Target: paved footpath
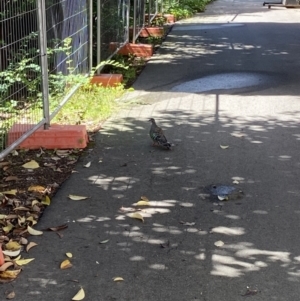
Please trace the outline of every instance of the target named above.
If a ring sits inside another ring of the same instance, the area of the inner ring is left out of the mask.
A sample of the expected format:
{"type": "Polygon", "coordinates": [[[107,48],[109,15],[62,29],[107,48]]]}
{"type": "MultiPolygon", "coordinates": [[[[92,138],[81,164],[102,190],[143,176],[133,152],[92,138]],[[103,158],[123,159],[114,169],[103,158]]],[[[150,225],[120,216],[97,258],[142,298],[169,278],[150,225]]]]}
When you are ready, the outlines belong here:
{"type": "Polygon", "coordinates": [[[15,301],[50,300],[68,301],[82,287],[88,301],[161,301],[165,300],[180,301],[230,301],[243,300],[245,294],[254,300],[267,301],[298,301],[300,293],[300,242],[299,238],[300,204],[299,101],[300,83],[300,10],[280,8],[267,9],[259,0],[217,0],[208,6],[207,12],[176,24],[157,54],[153,57],[135,84],[135,91],[127,94],[122,100],[127,106],[104,124],[95,138],[95,147],[82,157],[70,179],[60,189],[38,225],[39,229],[68,223],[68,229],[62,231],[63,237],[47,232],[43,236],[29,238],[40,245],[30,250],[28,257],[34,257],[35,261],[25,266],[21,276],[13,283],[0,286],[0,295],[3,301],[6,291],[15,290],[15,301]],[[152,147],[148,134],[150,117],[154,117],[174,146],[168,151],[152,147]],[[237,193],[231,194],[228,201],[221,201],[213,194],[220,185],[235,186],[237,193]],[[141,196],[147,196],[150,206],[140,207],[144,222],[131,217],[141,196]],[[59,270],[60,262],[66,258],[65,252],[72,252],[72,269],[59,270]],[[90,196],[86,201],[71,201],[66,197],[70,194],[90,196]],[[124,281],[114,282],[113,277],[122,277],[124,281]],[[88,168],[82,166],[88,162],[92,165],[88,168]]]}

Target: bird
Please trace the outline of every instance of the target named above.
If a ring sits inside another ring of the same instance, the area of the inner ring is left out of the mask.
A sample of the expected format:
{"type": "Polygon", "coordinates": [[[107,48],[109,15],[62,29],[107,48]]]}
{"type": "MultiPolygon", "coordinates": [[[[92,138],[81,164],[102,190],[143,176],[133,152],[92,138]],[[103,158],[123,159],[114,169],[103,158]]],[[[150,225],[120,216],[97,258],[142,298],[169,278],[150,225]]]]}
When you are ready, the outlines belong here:
{"type": "Polygon", "coordinates": [[[159,127],[157,125],[154,118],[150,118],[149,120],[152,124],[149,133],[150,137],[153,141],[153,145],[156,145],[161,146],[169,150],[171,149],[171,145],[167,140],[167,139],[164,134],[162,129],[159,127]]]}

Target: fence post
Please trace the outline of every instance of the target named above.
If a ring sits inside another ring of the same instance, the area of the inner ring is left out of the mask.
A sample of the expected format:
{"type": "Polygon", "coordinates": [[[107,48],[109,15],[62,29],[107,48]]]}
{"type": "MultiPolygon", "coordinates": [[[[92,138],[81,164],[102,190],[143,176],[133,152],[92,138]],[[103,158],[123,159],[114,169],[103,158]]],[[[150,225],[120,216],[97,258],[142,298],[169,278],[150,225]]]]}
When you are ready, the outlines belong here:
{"type": "MultiPolygon", "coordinates": [[[[98,65],[101,61],[101,0],[98,0],[97,3],[97,38],[97,61],[96,65],[98,65]]],[[[100,68],[98,68],[97,73],[98,74],[100,74],[100,68]]]]}
{"type": "Polygon", "coordinates": [[[89,3],[89,52],[89,76],[92,72],[93,62],[93,1],[91,0],[89,0],[88,5],[89,3]]]}
{"type": "Polygon", "coordinates": [[[40,61],[41,65],[42,85],[43,112],[44,118],[45,119],[44,128],[46,131],[50,126],[50,120],[49,97],[49,93],[48,70],[47,46],[46,21],[46,13],[45,0],[37,0],[37,13],[39,32],[39,43],[40,61]]]}

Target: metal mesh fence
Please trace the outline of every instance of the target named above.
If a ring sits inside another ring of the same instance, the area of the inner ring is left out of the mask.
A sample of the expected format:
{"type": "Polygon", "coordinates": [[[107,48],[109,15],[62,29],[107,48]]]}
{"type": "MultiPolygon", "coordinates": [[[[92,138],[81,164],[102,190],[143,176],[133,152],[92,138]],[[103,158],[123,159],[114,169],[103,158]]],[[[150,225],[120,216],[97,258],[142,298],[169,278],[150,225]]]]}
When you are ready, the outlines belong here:
{"type": "Polygon", "coordinates": [[[19,130],[24,131],[29,129],[38,123],[42,119],[43,115],[41,95],[41,73],[39,53],[39,38],[36,0],[18,0],[16,1],[0,1],[0,102],[0,151],[5,147],[8,130],[13,126],[19,124],[19,130]]]}
{"type": "Polygon", "coordinates": [[[152,20],[155,18],[159,11],[159,5],[158,0],[148,0],[146,7],[148,16],[147,20],[148,19],[149,24],[151,24],[152,20]]]}
{"type": "Polygon", "coordinates": [[[78,74],[84,75],[89,73],[89,21],[88,2],[80,0],[46,0],[46,26],[49,79],[48,83],[49,87],[49,92],[50,112],[58,111],[60,102],[65,102],[64,98],[68,93],[75,81],[80,81],[80,77],[73,77],[78,74]]]}
{"type": "Polygon", "coordinates": [[[98,31],[97,29],[98,38],[97,43],[99,48],[98,52],[100,52],[100,58],[98,55],[98,62],[109,59],[113,53],[110,50],[110,43],[117,43],[117,45],[121,45],[128,41],[128,23],[130,0],[98,0],[98,10],[100,7],[100,14],[99,10],[96,18],[98,22],[98,31]]]}
{"type": "Polygon", "coordinates": [[[54,115],[68,98],[70,90],[81,77],[73,76],[79,74],[86,75],[89,71],[89,43],[90,39],[89,28],[89,6],[90,0],[16,0],[12,1],[4,0],[0,2],[0,143],[0,160],[24,138],[41,126],[49,123],[49,112],[54,115]]]}

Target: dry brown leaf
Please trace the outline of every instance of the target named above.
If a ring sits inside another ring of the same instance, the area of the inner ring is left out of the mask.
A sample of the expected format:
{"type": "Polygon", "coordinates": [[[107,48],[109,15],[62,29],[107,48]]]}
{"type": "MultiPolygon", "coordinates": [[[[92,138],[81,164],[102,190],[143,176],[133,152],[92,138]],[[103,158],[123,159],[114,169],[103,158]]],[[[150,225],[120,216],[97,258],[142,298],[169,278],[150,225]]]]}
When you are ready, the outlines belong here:
{"type": "Polygon", "coordinates": [[[144,200],[138,202],[134,205],[137,206],[148,206],[151,204],[147,201],[142,201],[144,200]]]}
{"type": "Polygon", "coordinates": [[[7,215],[4,214],[0,214],[0,220],[2,220],[6,219],[7,215]]]}
{"type": "Polygon", "coordinates": [[[15,260],[16,264],[20,266],[25,265],[34,260],[34,258],[30,258],[26,259],[23,259],[15,260]]]}
{"type": "Polygon", "coordinates": [[[113,281],[117,282],[118,281],[123,281],[125,280],[121,277],[115,277],[114,276],[113,281]]]}
{"type": "Polygon", "coordinates": [[[11,181],[16,181],[20,179],[16,176],[9,176],[5,178],[5,180],[6,182],[11,181]]]}
{"type": "Polygon", "coordinates": [[[108,238],[107,240],[101,241],[100,244],[104,244],[108,242],[109,240],[108,238]]]}
{"type": "Polygon", "coordinates": [[[84,299],[85,297],[85,293],[82,287],[72,299],[74,301],[79,301],[84,299]]]}
{"type": "Polygon", "coordinates": [[[89,198],[85,196],[72,195],[67,196],[72,200],[84,200],[89,198]]]}
{"type": "Polygon", "coordinates": [[[36,230],[29,226],[27,228],[28,232],[32,235],[41,235],[44,233],[42,231],[36,230]]]}
{"type": "Polygon", "coordinates": [[[9,280],[8,279],[12,280],[16,278],[21,271],[21,269],[17,269],[19,270],[8,270],[1,272],[0,273],[0,279],[5,279],[9,280]]]}
{"type": "Polygon", "coordinates": [[[50,196],[45,196],[41,203],[47,206],[49,206],[51,202],[50,198],[48,197],[50,196]]]}
{"type": "Polygon", "coordinates": [[[30,192],[35,191],[33,192],[38,192],[42,193],[44,192],[46,188],[42,186],[38,185],[33,185],[29,187],[28,190],[30,192]]]}
{"type": "Polygon", "coordinates": [[[6,250],[15,251],[20,249],[21,247],[21,246],[18,242],[14,241],[11,241],[6,244],[5,245],[6,250]]]}
{"type": "Polygon", "coordinates": [[[30,211],[30,209],[26,207],[22,206],[18,207],[17,207],[12,210],[16,211],[30,211]]]}
{"type": "Polygon", "coordinates": [[[60,265],[60,269],[67,269],[72,267],[72,265],[70,261],[68,260],[70,259],[67,259],[63,261],[60,265]]]}
{"type": "Polygon", "coordinates": [[[30,242],[26,247],[26,252],[28,253],[30,249],[38,245],[38,244],[34,242],[30,242]]]}
{"type": "Polygon", "coordinates": [[[28,240],[26,238],[22,237],[21,237],[19,241],[19,244],[23,245],[27,245],[28,244],[28,240]]]}
{"type": "Polygon", "coordinates": [[[144,220],[143,216],[139,213],[135,213],[137,212],[133,213],[129,216],[132,218],[142,220],[140,221],[144,222],[144,220]]]}
{"type": "Polygon", "coordinates": [[[65,224],[58,226],[54,227],[50,227],[43,230],[47,231],[52,231],[54,232],[62,230],[68,228],[68,225],[66,224],[65,224]]]}
{"type": "Polygon", "coordinates": [[[32,160],[22,165],[22,167],[26,168],[27,169],[34,169],[39,168],[39,164],[34,160],[32,160]]]}
{"type": "Polygon", "coordinates": [[[2,168],[2,167],[12,164],[10,162],[4,161],[5,162],[0,162],[0,168],[2,168]]]}
{"type": "Polygon", "coordinates": [[[14,299],[15,297],[15,292],[13,291],[11,292],[10,293],[6,295],[6,299],[11,300],[9,299],[14,299]]]}
{"type": "Polygon", "coordinates": [[[6,262],[0,266],[0,272],[6,271],[10,266],[14,265],[15,264],[11,261],[7,261],[9,262],[6,262]]]}
{"type": "Polygon", "coordinates": [[[230,147],[227,145],[220,145],[220,148],[223,149],[228,149],[230,147]]]}
{"type": "Polygon", "coordinates": [[[9,195],[16,195],[17,191],[17,189],[13,189],[11,190],[2,192],[2,194],[9,195]]]}
{"type": "Polygon", "coordinates": [[[7,256],[11,257],[15,257],[19,255],[21,251],[21,249],[19,249],[14,251],[8,250],[3,250],[2,253],[7,256]]]}
{"type": "Polygon", "coordinates": [[[91,166],[91,162],[86,163],[88,164],[82,165],[87,168],[91,166]]]}
{"type": "Polygon", "coordinates": [[[8,225],[2,228],[2,229],[6,235],[8,233],[15,227],[13,225],[9,223],[8,225]]]}

